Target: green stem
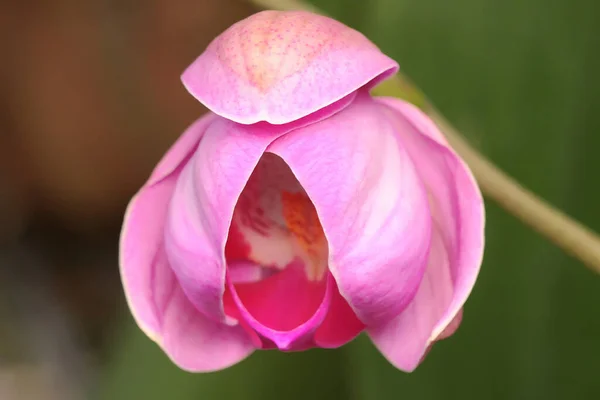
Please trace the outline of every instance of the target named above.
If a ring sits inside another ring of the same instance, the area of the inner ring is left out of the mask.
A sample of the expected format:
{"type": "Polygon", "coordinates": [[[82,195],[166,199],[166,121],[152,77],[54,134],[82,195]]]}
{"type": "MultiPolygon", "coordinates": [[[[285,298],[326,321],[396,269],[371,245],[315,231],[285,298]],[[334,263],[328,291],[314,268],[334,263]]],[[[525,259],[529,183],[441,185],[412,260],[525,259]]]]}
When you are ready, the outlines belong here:
{"type": "Polygon", "coordinates": [[[275,10],[288,11],[301,10],[308,11],[320,14],[324,14],[322,11],[310,4],[306,3],[301,0],[250,0],[248,1],[259,9],[271,9],[275,10]]]}
{"type": "Polygon", "coordinates": [[[596,272],[600,273],[600,238],[597,234],[559,210],[519,184],[516,180],[509,176],[487,159],[472,146],[435,110],[431,110],[429,114],[445,135],[451,145],[470,167],[483,193],[513,215],[596,272]]]}
{"type": "MultiPolygon", "coordinates": [[[[435,108],[421,91],[404,76],[399,74],[382,83],[374,90],[375,94],[401,98],[418,106],[434,120],[454,149],[470,167],[483,193],[513,215],[596,272],[600,274],[600,236],[523,187],[515,180],[501,170],[470,144],[465,139],[435,108]]],[[[318,9],[299,0],[248,0],[254,5],[263,9],[290,10],[304,10],[321,13],[318,9]]]]}

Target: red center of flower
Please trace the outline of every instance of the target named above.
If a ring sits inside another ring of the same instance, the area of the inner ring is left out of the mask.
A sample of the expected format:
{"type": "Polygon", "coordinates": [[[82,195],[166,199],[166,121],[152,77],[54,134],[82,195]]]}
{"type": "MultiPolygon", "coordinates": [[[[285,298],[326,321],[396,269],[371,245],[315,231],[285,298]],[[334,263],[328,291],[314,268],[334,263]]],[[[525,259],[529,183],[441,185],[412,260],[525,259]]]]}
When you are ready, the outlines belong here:
{"type": "Polygon", "coordinates": [[[238,307],[226,307],[233,318],[240,319],[239,308],[243,309],[259,323],[270,329],[280,331],[290,331],[308,321],[315,313],[324,299],[326,288],[326,276],[328,261],[328,245],[314,205],[286,163],[278,156],[266,152],[259,162],[242,193],[235,208],[226,246],[225,253],[228,266],[228,278],[233,284],[232,289],[238,307]]]}
{"type": "Polygon", "coordinates": [[[289,168],[282,159],[275,155],[268,153],[263,156],[242,193],[235,208],[225,252],[228,264],[232,264],[236,261],[252,261],[260,271],[247,274],[238,274],[231,270],[235,280],[240,282],[258,280],[283,270],[291,264],[302,265],[307,279],[314,281],[322,280],[327,269],[328,248],[326,239],[315,208],[308,196],[289,168]]]}

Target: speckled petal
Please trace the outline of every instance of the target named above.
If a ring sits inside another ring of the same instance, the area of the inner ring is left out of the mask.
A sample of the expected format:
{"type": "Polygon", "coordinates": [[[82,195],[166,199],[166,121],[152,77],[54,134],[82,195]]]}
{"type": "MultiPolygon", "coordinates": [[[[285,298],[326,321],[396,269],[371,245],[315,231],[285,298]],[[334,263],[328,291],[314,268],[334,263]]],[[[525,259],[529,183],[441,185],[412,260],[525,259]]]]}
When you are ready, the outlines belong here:
{"type": "Polygon", "coordinates": [[[191,94],[215,113],[236,122],[247,124],[264,121],[274,124],[283,124],[308,115],[338,100],[365,85],[372,85],[397,70],[397,63],[385,55],[372,43],[360,33],[332,19],[307,12],[293,12],[263,11],[235,24],[214,40],[202,55],[189,66],[182,76],[182,81],[191,94]]]}

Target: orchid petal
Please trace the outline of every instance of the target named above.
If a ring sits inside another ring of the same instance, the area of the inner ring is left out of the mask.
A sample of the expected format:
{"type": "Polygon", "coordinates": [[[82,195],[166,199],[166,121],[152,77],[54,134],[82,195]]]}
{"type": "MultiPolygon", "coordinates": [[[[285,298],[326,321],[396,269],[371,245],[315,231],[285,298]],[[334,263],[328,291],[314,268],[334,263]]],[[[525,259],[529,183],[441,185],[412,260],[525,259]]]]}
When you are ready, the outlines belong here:
{"type": "Polygon", "coordinates": [[[189,300],[179,285],[175,285],[171,300],[165,308],[163,320],[163,338],[161,345],[173,362],[183,369],[192,372],[208,372],[223,369],[239,362],[252,353],[255,349],[250,337],[241,326],[230,326],[211,319],[197,310],[189,300]]]}
{"type": "Polygon", "coordinates": [[[197,146],[208,125],[214,119],[214,114],[209,114],[195,121],[182,135],[165,155],[154,170],[148,181],[130,202],[125,215],[120,241],[120,269],[126,297],[133,315],[140,327],[151,337],[156,339],[160,331],[160,316],[155,307],[153,296],[154,291],[160,290],[161,281],[155,279],[155,261],[157,249],[162,246],[163,238],[163,232],[169,202],[175,187],[176,181],[181,171],[181,165],[193,152],[197,146]]]}
{"type": "Polygon", "coordinates": [[[453,289],[448,257],[439,233],[434,231],[428,268],[414,299],[401,314],[385,323],[367,328],[369,335],[376,346],[389,361],[400,369],[411,372],[417,366],[432,342],[432,333],[435,325],[446,310],[447,306],[450,302],[453,294],[453,289]]]}
{"type": "Polygon", "coordinates": [[[248,124],[264,121],[274,124],[284,124],[308,115],[329,105],[365,85],[369,87],[397,70],[397,63],[385,55],[372,43],[360,33],[332,19],[307,12],[291,12],[263,11],[235,24],[213,41],[202,55],[191,64],[182,75],[182,80],[188,91],[213,112],[225,118],[239,123],[248,124]]]}
{"type": "Polygon", "coordinates": [[[249,177],[273,136],[266,132],[262,135],[251,135],[231,122],[221,119],[216,119],[207,130],[195,153],[183,169],[171,199],[165,233],[165,243],[167,255],[183,289],[189,299],[199,310],[217,321],[235,323],[227,318],[223,310],[222,298],[225,286],[225,272],[226,268],[224,250],[235,205],[249,177]]]}
{"type": "Polygon", "coordinates": [[[160,314],[155,305],[154,293],[161,288],[155,286],[165,284],[155,279],[156,257],[157,249],[162,246],[162,231],[170,197],[175,187],[176,175],[141,190],[131,201],[126,214],[125,221],[121,235],[121,245],[120,262],[121,276],[127,301],[130,309],[138,325],[149,337],[156,341],[160,335],[161,327],[160,314]]]}
{"type": "Polygon", "coordinates": [[[314,114],[286,125],[275,126],[264,123],[251,126],[240,125],[218,117],[210,124],[191,158],[182,170],[171,199],[165,230],[165,245],[169,261],[184,291],[192,303],[203,313],[218,321],[235,324],[235,320],[227,316],[223,309],[223,297],[226,271],[225,248],[235,206],[249,178],[268,145],[275,139],[289,131],[324,119],[346,107],[355,97],[351,94],[314,114]]]}
{"type": "Polygon", "coordinates": [[[355,102],[343,111],[316,125],[311,125],[291,132],[275,141],[268,149],[285,160],[314,204],[329,244],[329,267],[342,295],[346,299],[361,321],[367,325],[381,323],[398,315],[412,299],[424,273],[430,244],[431,222],[426,193],[409,156],[398,139],[394,126],[383,111],[383,107],[365,94],[359,94],[355,102]]]}
{"type": "Polygon", "coordinates": [[[337,348],[351,341],[364,330],[365,326],[356,316],[354,312],[339,292],[336,287],[332,294],[331,303],[326,317],[315,333],[314,340],[316,345],[322,348],[337,348]]]}
{"type": "Polygon", "coordinates": [[[389,108],[390,114],[396,115],[397,129],[429,193],[430,207],[435,226],[429,263],[422,283],[414,299],[404,312],[390,322],[369,328],[369,333],[375,344],[390,361],[400,369],[411,371],[418,365],[426,350],[434,340],[451,335],[460,322],[460,312],[473,287],[482,261],[484,237],[484,212],[482,198],[476,183],[467,166],[447,145],[442,135],[432,122],[416,107],[397,99],[378,99],[389,108]]]}

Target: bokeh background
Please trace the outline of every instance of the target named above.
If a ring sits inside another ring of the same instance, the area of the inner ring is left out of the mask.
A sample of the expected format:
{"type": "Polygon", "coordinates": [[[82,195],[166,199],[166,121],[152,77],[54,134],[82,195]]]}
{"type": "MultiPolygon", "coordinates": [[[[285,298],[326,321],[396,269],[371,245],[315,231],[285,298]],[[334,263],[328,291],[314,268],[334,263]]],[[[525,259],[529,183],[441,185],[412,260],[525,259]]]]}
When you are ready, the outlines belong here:
{"type": "MultiPolygon", "coordinates": [[[[135,326],[125,304],[118,276],[117,241],[122,215],[128,199],[145,180],[153,166],[182,130],[205,110],[183,90],[178,74],[228,25],[256,11],[241,0],[5,0],[0,3],[0,400],[357,399],[600,399],[600,279],[488,200],[487,250],[481,276],[466,307],[464,322],[455,336],[438,344],[414,374],[403,374],[389,365],[364,336],[340,350],[285,354],[264,351],[223,372],[195,376],[177,369],[135,326]]],[[[363,32],[390,54],[447,116],[482,151],[523,184],[600,232],[600,133],[600,9],[597,0],[313,0],[321,9],[363,32]]]]}

